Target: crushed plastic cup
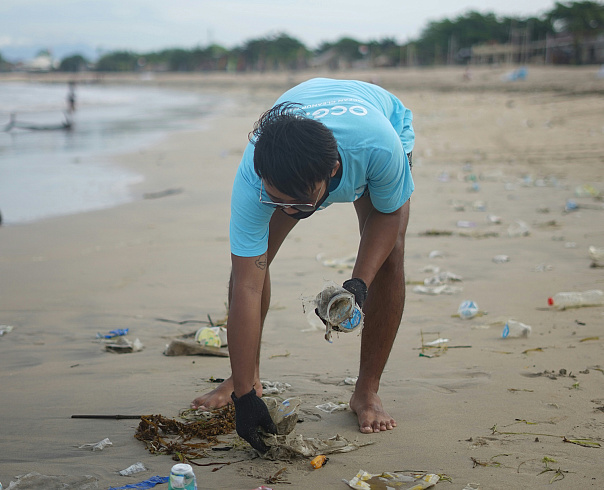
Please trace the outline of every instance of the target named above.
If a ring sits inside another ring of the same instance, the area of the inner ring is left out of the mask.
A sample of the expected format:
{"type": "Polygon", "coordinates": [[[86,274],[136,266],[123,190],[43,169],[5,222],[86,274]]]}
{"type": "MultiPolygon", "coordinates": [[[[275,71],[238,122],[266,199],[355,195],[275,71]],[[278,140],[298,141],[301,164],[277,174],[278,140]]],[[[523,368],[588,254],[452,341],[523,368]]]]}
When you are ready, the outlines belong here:
{"type": "Polygon", "coordinates": [[[517,220],[508,227],[507,232],[509,237],[517,237],[526,236],[530,235],[530,229],[528,225],[524,221],[520,220],[517,220]]]}
{"type": "Polygon", "coordinates": [[[510,319],[506,323],[502,332],[502,338],[527,338],[531,334],[532,330],[531,326],[525,324],[515,320],[510,319]]]}
{"type": "Polygon", "coordinates": [[[461,319],[469,319],[473,318],[478,314],[479,310],[478,306],[475,302],[470,300],[466,300],[461,303],[458,309],[458,313],[461,319]]]}
{"type": "Polygon", "coordinates": [[[135,474],[141,472],[146,471],[147,469],[142,462],[138,462],[136,463],[131,465],[123,470],[119,471],[119,474],[123,476],[127,476],[135,474]]]}
{"type": "Polygon", "coordinates": [[[225,327],[202,327],[195,333],[195,340],[202,345],[206,346],[217,347],[222,347],[227,345],[227,331],[225,327]]]}

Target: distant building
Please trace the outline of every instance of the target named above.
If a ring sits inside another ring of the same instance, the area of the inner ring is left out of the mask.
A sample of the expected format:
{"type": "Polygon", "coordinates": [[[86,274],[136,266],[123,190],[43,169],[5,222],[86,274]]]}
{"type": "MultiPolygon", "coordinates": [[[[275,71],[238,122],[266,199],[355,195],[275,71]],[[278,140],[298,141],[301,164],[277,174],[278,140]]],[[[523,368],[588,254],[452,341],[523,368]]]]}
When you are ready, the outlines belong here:
{"type": "Polygon", "coordinates": [[[58,68],[59,64],[58,60],[54,60],[50,52],[46,51],[39,53],[36,57],[29,61],[23,63],[23,70],[30,72],[48,72],[54,69],[58,68]]]}
{"type": "Polygon", "coordinates": [[[562,33],[554,35],[548,35],[546,39],[528,42],[524,36],[519,36],[512,42],[503,44],[497,43],[489,43],[472,46],[470,64],[523,64],[527,63],[556,64],[604,64],[604,35],[579,38],[569,33],[562,33]]]}

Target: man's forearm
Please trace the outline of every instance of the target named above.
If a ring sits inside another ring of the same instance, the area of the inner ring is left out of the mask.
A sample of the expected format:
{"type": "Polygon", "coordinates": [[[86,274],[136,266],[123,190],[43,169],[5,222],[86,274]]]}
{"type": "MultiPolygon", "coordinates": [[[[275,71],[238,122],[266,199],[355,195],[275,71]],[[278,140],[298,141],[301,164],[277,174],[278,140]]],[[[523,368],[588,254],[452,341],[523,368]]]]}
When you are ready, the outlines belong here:
{"type": "Polygon", "coordinates": [[[369,287],[378,271],[392,251],[396,242],[398,236],[400,220],[401,208],[393,213],[385,214],[374,210],[369,214],[362,231],[357,258],[353,272],[352,277],[362,278],[369,287]]]}
{"type": "Polygon", "coordinates": [[[261,329],[261,293],[248,290],[238,291],[236,286],[233,291],[230,305],[227,331],[233,383],[236,396],[242,396],[250,391],[254,384],[257,358],[261,329]]]}

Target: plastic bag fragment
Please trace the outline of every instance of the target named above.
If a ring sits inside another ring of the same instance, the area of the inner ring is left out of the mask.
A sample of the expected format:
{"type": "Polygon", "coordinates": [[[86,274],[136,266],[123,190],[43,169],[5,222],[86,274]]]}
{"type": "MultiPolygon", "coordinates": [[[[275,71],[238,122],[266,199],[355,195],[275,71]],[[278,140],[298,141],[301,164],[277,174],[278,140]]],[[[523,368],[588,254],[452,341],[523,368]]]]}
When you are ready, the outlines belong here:
{"type": "Polygon", "coordinates": [[[435,474],[413,474],[409,476],[402,473],[392,473],[386,472],[379,474],[372,474],[360,469],[356,476],[349,481],[343,480],[350,488],[366,490],[367,489],[377,489],[392,488],[412,490],[420,490],[432,487],[440,480],[439,476],[435,474]]]}

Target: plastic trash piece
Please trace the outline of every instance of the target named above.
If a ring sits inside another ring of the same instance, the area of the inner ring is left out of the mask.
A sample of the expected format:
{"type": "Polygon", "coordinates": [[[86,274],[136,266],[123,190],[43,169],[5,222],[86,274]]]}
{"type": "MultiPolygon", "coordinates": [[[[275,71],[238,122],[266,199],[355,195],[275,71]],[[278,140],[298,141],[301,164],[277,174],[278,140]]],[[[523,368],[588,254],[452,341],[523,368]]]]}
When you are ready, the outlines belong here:
{"type": "Polygon", "coordinates": [[[202,345],[207,346],[222,347],[227,345],[227,331],[225,327],[202,327],[195,333],[195,340],[202,345]]]}
{"type": "Polygon", "coordinates": [[[424,286],[418,285],[413,288],[413,292],[420,294],[435,295],[446,294],[450,295],[455,294],[462,291],[463,289],[462,287],[445,284],[437,286],[424,286]]]}
{"type": "Polygon", "coordinates": [[[174,490],[178,489],[189,490],[197,490],[196,479],[191,465],[182,463],[180,463],[173,466],[170,473],[168,490],[174,490]]]}
{"type": "Polygon", "coordinates": [[[263,395],[269,395],[280,394],[290,389],[291,389],[291,384],[282,382],[273,381],[265,380],[261,380],[261,384],[263,389],[263,395]]]}
{"type": "Polygon", "coordinates": [[[110,438],[106,438],[96,443],[90,443],[79,446],[79,448],[91,449],[93,451],[98,451],[102,450],[106,447],[108,446],[112,446],[112,442],[108,439],[110,438]]]}
{"type": "Polygon", "coordinates": [[[497,255],[493,257],[492,261],[495,263],[503,263],[508,262],[510,261],[510,257],[506,255],[500,254],[502,255],[497,255]]]}
{"type": "Polygon", "coordinates": [[[119,471],[119,474],[123,476],[127,476],[135,474],[144,471],[148,470],[147,469],[142,462],[138,462],[136,463],[131,465],[123,470],[119,471]]]}
{"type": "Polygon", "coordinates": [[[169,481],[169,477],[154,476],[144,481],[119,487],[111,487],[107,490],[126,490],[131,489],[144,490],[152,488],[159,484],[167,483],[169,481]]]}
{"type": "Polygon", "coordinates": [[[118,329],[112,330],[107,334],[105,334],[97,333],[97,338],[111,339],[116,337],[128,335],[129,329],[127,328],[125,329],[118,329]]]}
{"type": "Polygon", "coordinates": [[[594,246],[590,246],[588,250],[589,257],[592,261],[592,267],[604,267],[604,247],[599,248],[594,246]]]}
{"type": "Polygon", "coordinates": [[[312,459],[310,463],[311,465],[314,469],[318,469],[322,467],[329,459],[324,455],[319,455],[312,459]]]}
{"type": "Polygon", "coordinates": [[[576,201],[572,200],[568,200],[565,205],[564,211],[568,213],[569,212],[575,211],[579,209],[579,206],[576,201]]]}
{"type": "Polygon", "coordinates": [[[316,297],[309,301],[309,299],[304,300],[304,310],[309,311],[316,310],[318,314],[325,323],[326,330],[325,337],[331,343],[332,330],[340,332],[350,332],[362,329],[364,316],[361,310],[356,303],[354,295],[342,287],[337,285],[332,281],[328,281],[321,292],[316,297]]]}
{"type": "Polygon", "coordinates": [[[520,220],[517,220],[508,227],[507,232],[509,237],[517,237],[526,236],[530,235],[530,228],[525,222],[520,220]]]}
{"type": "Polygon", "coordinates": [[[420,490],[432,487],[441,479],[437,474],[414,474],[410,476],[400,473],[392,473],[386,472],[379,474],[372,474],[360,469],[356,476],[349,481],[342,479],[350,488],[363,490],[391,488],[415,490],[420,490]]]}
{"type": "Polygon", "coordinates": [[[531,326],[525,324],[515,320],[510,319],[506,323],[502,332],[502,338],[527,338],[531,334],[532,330],[531,326]]]}
{"type": "Polygon", "coordinates": [[[470,300],[466,300],[461,303],[458,309],[458,313],[461,319],[470,319],[474,317],[478,314],[479,310],[478,306],[475,302],[470,300]]]}
{"type": "Polygon", "coordinates": [[[326,402],[328,403],[321,404],[316,406],[316,408],[322,411],[329,413],[331,413],[335,411],[340,411],[347,410],[349,406],[348,403],[340,403],[326,402]]]}
{"type": "Polygon", "coordinates": [[[597,306],[604,305],[604,291],[595,289],[581,292],[561,292],[557,293],[552,297],[548,298],[548,303],[549,305],[561,310],[568,308],[573,308],[591,306],[597,306]]]}
{"type": "MultiPolygon", "coordinates": [[[[13,329],[13,326],[6,325],[2,324],[0,324],[0,337],[6,334],[6,333],[10,333],[13,329]]],[[[1,487],[0,489],[1,490],[1,487]]]]}

